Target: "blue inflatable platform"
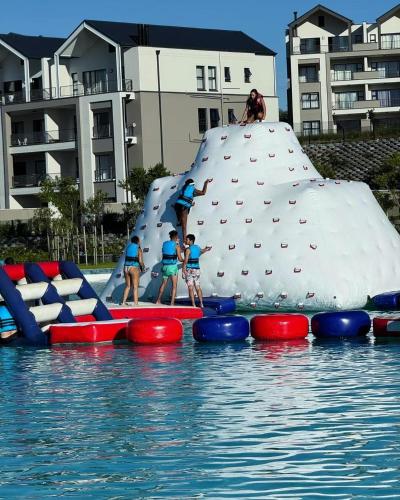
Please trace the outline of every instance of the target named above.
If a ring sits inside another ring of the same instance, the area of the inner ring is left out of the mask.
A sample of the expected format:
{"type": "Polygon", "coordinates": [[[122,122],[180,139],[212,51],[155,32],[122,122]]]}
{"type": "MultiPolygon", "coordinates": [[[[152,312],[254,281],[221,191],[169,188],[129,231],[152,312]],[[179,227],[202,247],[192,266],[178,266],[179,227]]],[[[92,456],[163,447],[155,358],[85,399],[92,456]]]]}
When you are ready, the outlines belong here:
{"type": "Polygon", "coordinates": [[[400,291],[392,291],[384,293],[372,297],[371,301],[374,306],[381,310],[388,309],[400,309],[400,291]]]}
{"type": "MultiPolygon", "coordinates": [[[[236,309],[236,305],[235,300],[231,297],[203,297],[204,312],[206,316],[214,314],[219,315],[233,313],[236,309]]],[[[180,298],[176,299],[175,303],[181,305],[185,305],[192,306],[190,298],[180,298]]],[[[197,298],[196,300],[196,305],[199,305],[197,298]]]]}

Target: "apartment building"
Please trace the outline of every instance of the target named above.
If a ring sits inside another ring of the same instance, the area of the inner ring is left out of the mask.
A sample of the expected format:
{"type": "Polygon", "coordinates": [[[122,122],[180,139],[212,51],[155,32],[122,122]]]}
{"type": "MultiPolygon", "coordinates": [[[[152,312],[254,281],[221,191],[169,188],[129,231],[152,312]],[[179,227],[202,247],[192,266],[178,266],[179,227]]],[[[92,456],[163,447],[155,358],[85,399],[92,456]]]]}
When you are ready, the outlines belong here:
{"type": "Polygon", "coordinates": [[[246,98],[254,86],[265,96],[269,120],[278,120],[278,100],[276,94],[275,53],[242,32],[233,31],[187,28],[85,20],[65,39],[13,34],[0,35],[0,113],[2,132],[0,140],[3,155],[0,159],[0,208],[17,210],[11,217],[29,216],[40,204],[38,196],[41,181],[46,177],[72,177],[79,186],[82,200],[86,200],[100,190],[108,195],[109,202],[117,208],[126,200],[126,193],[118,184],[126,178],[131,168],[138,165],[150,167],[161,161],[170,171],[178,173],[187,170],[194,158],[203,134],[208,128],[231,123],[242,115],[246,98]]]}
{"type": "Polygon", "coordinates": [[[319,4],[298,18],[296,11],[286,33],[286,42],[288,77],[288,103],[289,113],[296,132],[303,135],[313,135],[344,130],[370,130],[372,118],[375,125],[390,126],[400,126],[400,4],[378,17],[375,22],[355,23],[350,19],[319,4]]]}

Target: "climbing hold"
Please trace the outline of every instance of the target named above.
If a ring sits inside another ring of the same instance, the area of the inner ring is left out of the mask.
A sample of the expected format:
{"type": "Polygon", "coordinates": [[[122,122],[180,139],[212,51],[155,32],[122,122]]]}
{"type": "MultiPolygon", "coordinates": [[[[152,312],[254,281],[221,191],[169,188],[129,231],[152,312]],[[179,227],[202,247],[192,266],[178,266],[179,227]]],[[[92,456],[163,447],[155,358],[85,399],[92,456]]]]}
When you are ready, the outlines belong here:
{"type": "Polygon", "coordinates": [[[149,251],[149,247],[144,247],[143,250],[144,253],[148,253],[149,251]]]}
{"type": "Polygon", "coordinates": [[[224,160],[229,160],[231,157],[231,155],[225,155],[224,158],[224,160]]]}
{"type": "Polygon", "coordinates": [[[251,138],[251,134],[244,134],[244,138],[249,139],[251,138]]]}
{"type": "Polygon", "coordinates": [[[276,157],[275,156],[275,153],[269,153],[269,157],[272,158],[276,157]]]}
{"type": "Polygon", "coordinates": [[[311,322],[311,329],[313,334],[318,337],[353,337],[365,335],[369,332],[371,325],[371,321],[369,315],[364,311],[341,311],[339,312],[333,312],[319,313],[313,316],[311,322]]]}
{"type": "Polygon", "coordinates": [[[281,248],[288,248],[288,244],[286,243],[281,243],[281,248]]]}
{"type": "Polygon", "coordinates": [[[269,128],[269,132],[271,133],[275,132],[275,129],[271,128],[269,128]]]}
{"type": "Polygon", "coordinates": [[[298,303],[297,306],[298,309],[303,310],[304,308],[304,304],[302,303],[298,303]]]}
{"type": "Polygon", "coordinates": [[[305,219],[300,219],[299,222],[300,224],[304,224],[308,221],[305,219]]]}
{"type": "Polygon", "coordinates": [[[217,273],[217,277],[223,277],[224,276],[224,272],[222,271],[218,271],[217,273]]]}
{"type": "Polygon", "coordinates": [[[264,200],[264,204],[266,205],[270,205],[271,204],[271,200],[264,200]]]}
{"type": "Polygon", "coordinates": [[[238,206],[243,205],[243,201],[242,200],[238,200],[237,202],[236,200],[236,205],[240,205],[238,206]]]}
{"type": "Polygon", "coordinates": [[[208,157],[203,157],[202,160],[202,162],[204,162],[208,161],[208,157]]]}
{"type": "Polygon", "coordinates": [[[238,292],[234,294],[234,299],[240,299],[241,297],[241,293],[238,292]]]}
{"type": "Polygon", "coordinates": [[[178,186],[175,184],[173,185],[172,185],[170,189],[174,189],[178,186]]]}
{"type": "Polygon", "coordinates": [[[285,130],[289,132],[292,130],[288,127],[285,127],[285,130]]]}
{"type": "Polygon", "coordinates": [[[313,298],[315,295],[315,293],[313,292],[308,292],[306,296],[306,298],[313,298]]]}
{"type": "Polygon", "coordinates": [[[157,227],[162,227],[162,222],[158,222],[160,223],[157,223],[157,227]]]}
{"type": "Polygon", "coordinates": [[[277,314],[270,314],[254,316],[251,321],[251,334],[254,339],[260,341],[283,341],[304,338],[306,338],[308,334],[309,328],[308,318],[304,315],[298,314],[290,314],[281,313],[277,314]]]}
{"type": "Polygon", "coordinates": [[[141,226],[140,229],[141,230],[142,230],[146,229],[147,225],[148,224],[145,224],[141,226]]]}
{"type": "Polygon", "coordinates": [[[247,223],[252,223],[252,220],[254,219],[250,218],[246,218],[245,221],[247,223]]]}
{"type": "Polygon", "coordinates": [[[249,272],[248,270],[242,270],[241,274],[246,276],[250,273],[249,272]]]}
{"type": "Polygon", "coordinates": [[[323,183],[319,183],[319,186],[322,187],[326,184],[323,183]]]}
{"type": "Polygon", "coordinates": [[[299,182],[295,182],[297,183],[293,183],[292,186],[295,187],[299,186],[299,182]]]}
{"type": "Polygon", "coordinates": [[[276,223],[280,221],[280,219],[275,217],[272,219],[273,223],[276,223]]]}
{"type": "Polygon", "coordinates": [[[280,294],[280,298],[282,299],[286,299],[288,295],[287,292],[283,292],[280,294]]]}
{"type": "Polygon", "coordinates": [[[231,250],[235,249],[235,244],[229,244],[229,250],[231,250]]]}
{"type": "Polygon", "coordinates": [[[306,172],[308,170],[308,166],[303,166],[303,168],[306,172]]]}
{"type": "Polygon", "coordinates": [[[341,182],[339,181],[335,181],[335,184],[341,184],[341,182]]]}
{"type": "Polygon", "coordinates": [[[224,224],[227,223],[227,219],[220,219],[220,224],[224,224]]]}
{"type": "Polygon", "coordinates": [[[250,307],[255,308],[257,307],[257,303],[255,302],[250,302],[250,307]]]}
{"type": "Polygon", "coordinates": [[[261,186],[264,185],[264,181],[257,181],[257,185],[261,186]]]}
{"type": "Polygon", "coordinates": [[[317,245],[315,244],[310,244],[310,248],[314,250],[318,249],[317,248],[317,245]]]}
{"type": "Polygon", "coordinates": [[[278,309],[280,307],[280,303],[279,302],[275,302],[274,305],[275,309],[278,309]]]}
{"type": "Polygon", "coordinates": [[[300,273],[302,269],[298,267],[295,267],[294,269],[294,273],[300,273]]]}
{"type": "Polygon", "coordinates": [[[204,220],[198,220],[197,223],[199,225],[203,225],[204,224],[204,220]]]}
{"type": "Polygon", "coordinates": [[[213,180],[213,178],[209,178],[207,179],[210,184],[213,180]]]}
{"type": "Polygon", "coordinates": [[[153,205],[153,210],[158,210],[159,206],[160,205],[155,205],[154,207],[153,205]]]}
{"type": "Polygon", "coordinates": [[[250,162],[254,162],[253,163],[257,161],[257,158],[250,157],[250,162]]]}
{"type": "Polygon", "coordinates": [[[183,327],[180,320],[173,318],[134,318],[129,321],[126,332],[126,336],[129,341],[136,344],[163,344],[176,343],[181,341],[183,337],[183,327]]]}
{"type": "Polygon", "coordinates": [[[249,324],[247,319],[242,316],[214,316],[212,317],[200,318],[194,322],[192,327],[194,339],[199,342],[220,342],[243,341],[249,336],[249,324]]]}
{"type": "Polygon", "coordinates": [[[254,243],[254,248],[258,249],[261,248],[261,243],[254,243]]]}
{"type": "Polygon", "coordinates": [[[291,172],[295,170],[294,167],[289,167],[289,171],[291,171],[291,172]]]}
{"type": "Polygon", "coordinates": [[[161,188],[157,187],[154,187],[153,190],[153,192],[157,191],[161,188]]]}
{"type": "Polygon", "coordinates": [[[271,275],[272,274],[272,270],[265,270],[265,275],[271,275]]]}
{"type": "Polygon", "coordinates": [[[289,200],[289,204],[291,205],[295,205],[296,204],[296,200],[289,200]]]}
{"type": "Polygon", "coordinates": [[[219,202],[217,201],[212,201],[212,205],[215,206],[217,206],[219,202]]]}
{"type": "Polygon", "coordinates": [[[222,137],[221,135],[221,140],[223,140],[227,139],[227,135],[223,135],[222,137]]]}
{"type": "Polygon", "coordinates": [[[257,298],[263,298],[264,297],[264,293],[263,292],[259,292],[256,294],[257,298]]]}
{"type": "Polygon", "coordinates": [[[294,151],[294,150],[289,148],[288,151],[289,153],[293,153],[294,151]]]}
{"type": "Polygon", "coordinates": [[[238,183],[238,178],[232,178],[231,181],[233,183],[238,183]]]}

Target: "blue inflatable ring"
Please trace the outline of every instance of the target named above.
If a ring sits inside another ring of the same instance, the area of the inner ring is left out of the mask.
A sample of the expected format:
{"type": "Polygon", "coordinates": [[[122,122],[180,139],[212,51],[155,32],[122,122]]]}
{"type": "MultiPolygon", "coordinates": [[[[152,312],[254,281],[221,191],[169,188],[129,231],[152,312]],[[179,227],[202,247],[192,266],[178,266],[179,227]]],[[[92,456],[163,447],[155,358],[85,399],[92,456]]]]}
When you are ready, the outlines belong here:
{"type": "Polygon", "coordinates": [[[368,314],[364,311],[342,311],[340,312],[331,312],[319,313],[313,316],[311,322],[311,329],[313,334],[317,337],[346,338],[366,335],[369,331],[371,327],[371,320],[368,314]]]}
{"type": "Polygon", "coordinates": [[[249,322],[244,316],[221,316],[205,317],[196,320],[193,324],[193,336],[196,341],[201,342],[224,342],[241,341],[245,339],[249,336],[249,322]]]}

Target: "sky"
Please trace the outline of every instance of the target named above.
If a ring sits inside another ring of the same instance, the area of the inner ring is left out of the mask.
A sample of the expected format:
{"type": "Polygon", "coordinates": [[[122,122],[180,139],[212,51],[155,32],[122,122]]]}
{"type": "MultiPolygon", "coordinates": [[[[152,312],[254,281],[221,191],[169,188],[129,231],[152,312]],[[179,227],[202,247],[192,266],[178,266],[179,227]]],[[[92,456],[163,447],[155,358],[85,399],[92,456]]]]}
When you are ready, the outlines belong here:
{"type": "MultiPolygon", "coordinates": [[[[282,110],[286,108],[286,92],[287,84],[284,37],[287,25],[293,18],[293,11],[297,10],[299,16],[316,5],[318,1],[306,0],[299,1],[291,0],[260,0],[251,2],[234,0],[203,0],[194,2],[193,0],[150,0],[138,2],[137,0],[68,0],[64,2],[52,0],[18,0],[18,2],[5,2],[1,10],[0,23],[0,33],[12,32],[26,34],[49,36],[68,36],[83,19],[91,19],[210,28],[242,30],[277,53],[277,89],[282,110]]],[[[392,8],[397,3],[393,0],[368,1],[364,0],[325,0],[322,4],[357,22],[367,21],[372,22],[380,15],[392,8]]]]}

